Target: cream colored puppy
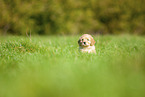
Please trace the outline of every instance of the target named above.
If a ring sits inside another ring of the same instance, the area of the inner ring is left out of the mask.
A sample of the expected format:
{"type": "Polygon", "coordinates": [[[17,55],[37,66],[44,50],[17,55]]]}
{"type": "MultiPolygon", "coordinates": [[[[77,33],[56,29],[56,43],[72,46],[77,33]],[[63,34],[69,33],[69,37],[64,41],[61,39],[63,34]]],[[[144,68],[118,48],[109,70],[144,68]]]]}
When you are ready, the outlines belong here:
{"type": "Polygon", "coordinates": [[[95,41],[92,36],[88,34],[85,34],[81,36],[78,41],[79,47],[79,51],[84,52],[92,53],[96,53],[95,46],[94,47],[95,41]]]}

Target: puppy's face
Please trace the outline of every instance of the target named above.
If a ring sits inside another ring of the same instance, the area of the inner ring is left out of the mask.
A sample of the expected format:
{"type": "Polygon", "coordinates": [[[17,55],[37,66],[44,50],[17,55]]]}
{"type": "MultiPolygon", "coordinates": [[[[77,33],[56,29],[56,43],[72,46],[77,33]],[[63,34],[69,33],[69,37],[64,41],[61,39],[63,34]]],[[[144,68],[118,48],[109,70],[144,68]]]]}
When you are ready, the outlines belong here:
{"type": "Polygon", "coordinates": [[[92,36],[88,34],[85,34],[81,36],[78,41],[79,46],[84,47],[92,46],[96,43],[95,42],[92,36]]]}

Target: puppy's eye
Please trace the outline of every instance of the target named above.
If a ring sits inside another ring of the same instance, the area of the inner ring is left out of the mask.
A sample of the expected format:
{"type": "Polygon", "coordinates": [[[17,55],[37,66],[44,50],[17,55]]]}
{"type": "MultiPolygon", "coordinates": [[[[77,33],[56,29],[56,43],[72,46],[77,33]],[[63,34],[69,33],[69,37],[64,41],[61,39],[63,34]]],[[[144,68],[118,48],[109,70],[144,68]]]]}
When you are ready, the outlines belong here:
{"type": "Polygon", "coordinates": [[[86,40],[89,41],[89,39],[86,40]]]}
{"type": "Polygon", "coordinates": [[[83,38],[82,41],[84,40],[83,38]]]}

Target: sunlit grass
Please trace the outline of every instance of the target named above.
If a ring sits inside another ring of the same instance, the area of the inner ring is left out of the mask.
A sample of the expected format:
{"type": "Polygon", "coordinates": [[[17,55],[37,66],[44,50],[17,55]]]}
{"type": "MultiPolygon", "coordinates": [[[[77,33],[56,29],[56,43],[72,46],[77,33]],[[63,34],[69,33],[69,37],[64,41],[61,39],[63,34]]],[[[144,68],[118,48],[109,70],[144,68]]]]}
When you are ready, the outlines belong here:
{"type": "Polygon", "coordinates": [[[145,97],[145,39],[144,37],[124,35],[122,36],[94,36],[96,43],[96,54],[87,54],[79,53],[78,48],[77,41],[80,36],[47,36],[36,37],[32,37],[31,41],[28,37],[1,37],[0,46],[0,97],[145,97]]]}

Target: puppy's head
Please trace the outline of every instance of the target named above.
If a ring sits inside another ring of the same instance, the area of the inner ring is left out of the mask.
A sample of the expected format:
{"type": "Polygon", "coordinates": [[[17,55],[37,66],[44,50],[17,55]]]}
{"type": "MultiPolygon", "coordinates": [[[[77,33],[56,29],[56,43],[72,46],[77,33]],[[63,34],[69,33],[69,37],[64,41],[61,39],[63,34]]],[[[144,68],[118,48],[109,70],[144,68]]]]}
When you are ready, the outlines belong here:
{"type": "Polygon", "coordinates": [[[92,36],[88,34],[85,34],[81,36],[78,41],[79,46],[84,47],[93,46],[95,43],[95,41],[92,36]]]}

